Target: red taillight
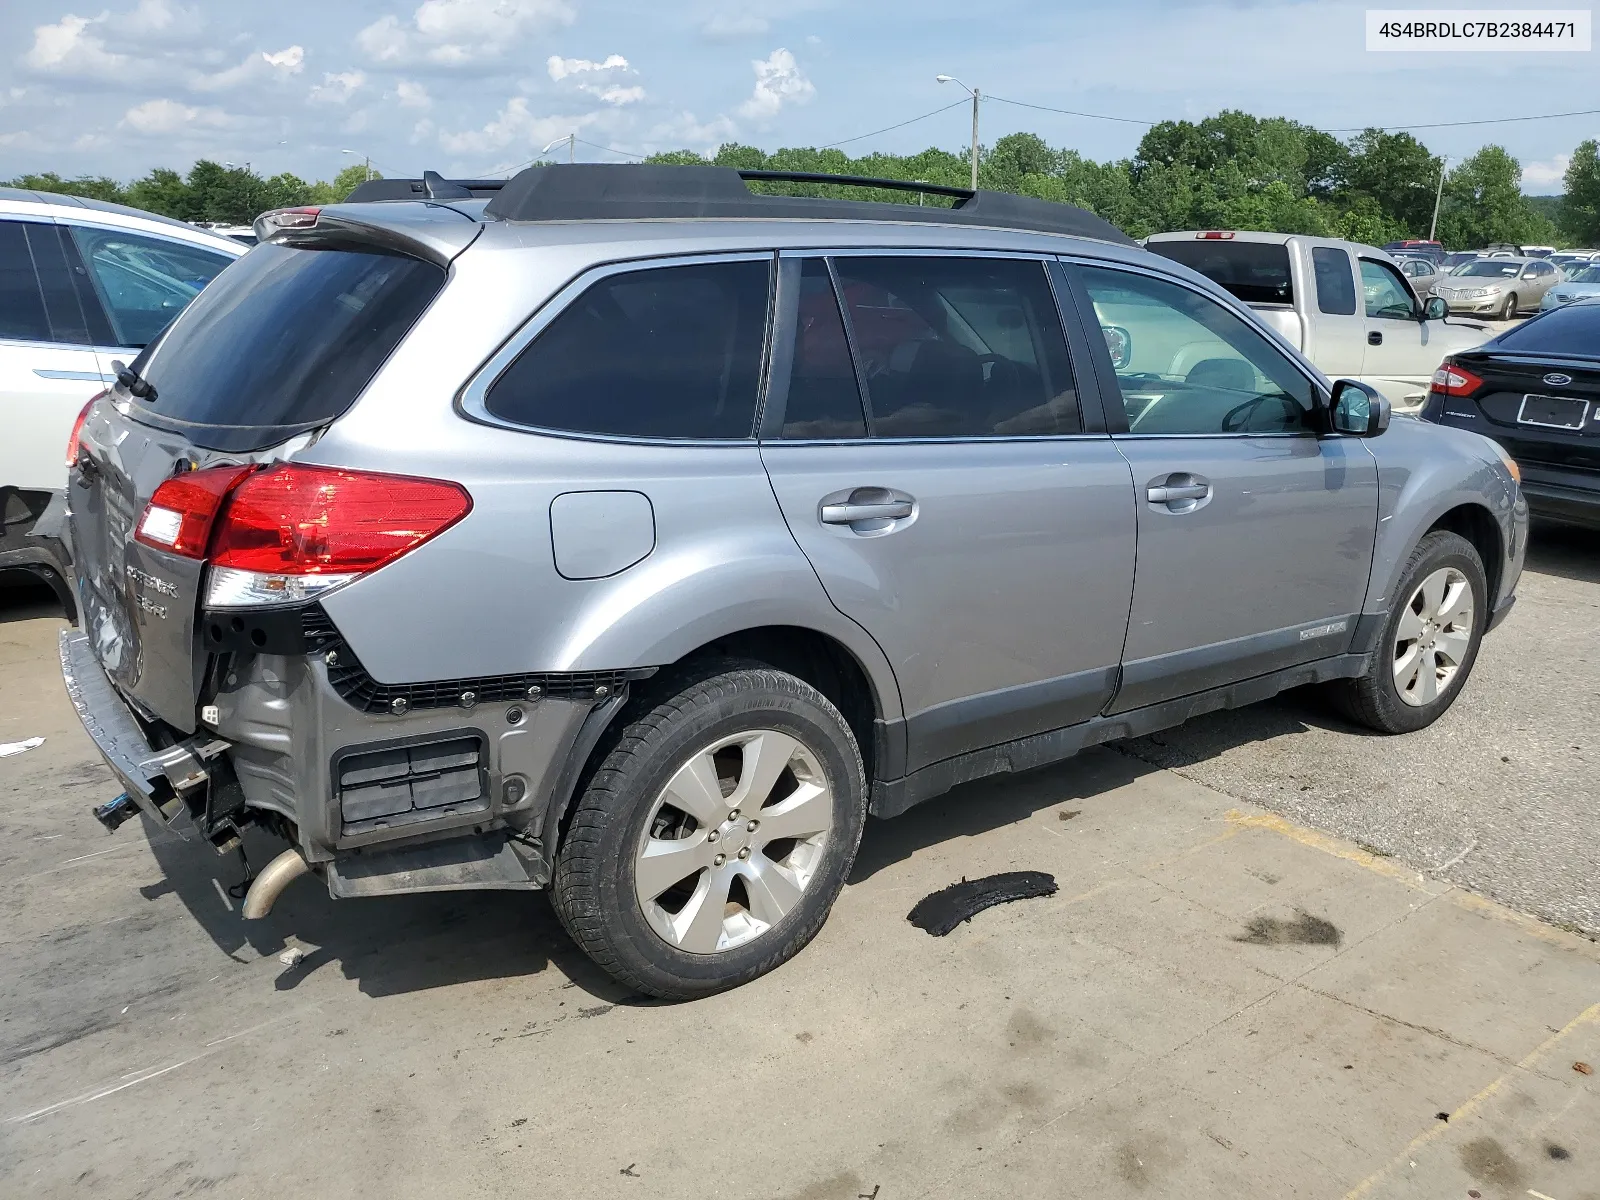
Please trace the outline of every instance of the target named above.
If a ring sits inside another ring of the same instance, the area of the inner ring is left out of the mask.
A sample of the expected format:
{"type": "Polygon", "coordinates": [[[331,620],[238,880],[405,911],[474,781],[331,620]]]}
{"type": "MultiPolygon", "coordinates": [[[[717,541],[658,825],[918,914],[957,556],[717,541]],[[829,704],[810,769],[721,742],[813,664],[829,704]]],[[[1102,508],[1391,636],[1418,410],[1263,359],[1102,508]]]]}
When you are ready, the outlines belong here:
{"type": "Polygon", "coordinates": [[[262,215],[259,219],[276,228],[282,229],[295,228],[311,228],[317,224],[320,214],[320,207],[306,206],[273,210],[262,215]]]}
{"type": "Polygon", "coordinates": [[[1234,238],[1235,234],[1230,231],[1205,231],[1196,234],[1197,239],[1204,240],[1230,240],[1234,238]]]}
{"type": "Polygon", "coordinates": [[[253,468],[232,465],[187,472],[167,480],[158,486],[140,519],[135,535],[139,542],[189,558],[204,559],[217,514],[230,489],[253,468]]]}
{"type": "Polygon", "coordinates": [[[213,567],[281,576],[361,573],[385,565],[457,523],[472,509],[471,497],[461,486],[445,481],[282,463],[248,475],[234,487],[212,541],[209,557],[213,567]]]}
{"type": "Polygon", "coordinates": [[[89,413],[96,402],[108,393],[103,389],[92,397],[81,410],[72,427],[66,451],[66,464],[69,469],[76,466],[80,449],[80,435],[89,413]]]}
{"type": "Polygon", "coordinates": [[[1459,397],[1469,396],[1483,386],[1483,379],[1460,365],[1448,359],[1433,373],[1430,391],[1444,395],[1459,397]]]}

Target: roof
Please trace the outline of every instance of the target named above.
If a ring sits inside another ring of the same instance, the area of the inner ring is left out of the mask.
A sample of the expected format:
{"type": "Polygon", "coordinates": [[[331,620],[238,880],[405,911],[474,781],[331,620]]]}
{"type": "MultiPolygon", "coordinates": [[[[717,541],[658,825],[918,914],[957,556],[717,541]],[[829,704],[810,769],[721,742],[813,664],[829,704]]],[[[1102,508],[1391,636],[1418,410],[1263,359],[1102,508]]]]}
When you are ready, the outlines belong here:
{"type": "Polygon", "coordinates": [[[509,180],[447,180],[430,171],[418,180],[375,180],[358,186],[348,202],[412,199],[448,201],[490,197],[483,211],[484,219],[517,222],[680,219],[837,220],[975,226],[1068,235],[1131,245],[1133,240],[1107,221],[1079,207],[1024,196],[909,181],[797,172],[741,171],[726,167],[653,164],[557,164],[524,170],[509,180]],[[954,198],[953,207],[752,193],[745,181],[834,184],[924,193],[954,198]]]}
{"type": "Polygon", "coordinates": [[[0,187],[0,202],[5,200],[80,208],[126,216],[192,230],[198,227],[180,220],[133,207],[95,199],[68,194],[7,187],[0,187]]]}

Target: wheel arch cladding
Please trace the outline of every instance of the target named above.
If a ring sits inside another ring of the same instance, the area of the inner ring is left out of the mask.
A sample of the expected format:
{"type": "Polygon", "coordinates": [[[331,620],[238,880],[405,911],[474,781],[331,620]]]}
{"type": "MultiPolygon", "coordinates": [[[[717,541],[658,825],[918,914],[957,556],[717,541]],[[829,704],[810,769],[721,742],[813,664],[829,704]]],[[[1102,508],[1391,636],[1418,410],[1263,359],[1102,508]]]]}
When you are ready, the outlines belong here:
{"type": "Polygon", "coordinates": [[[593,773],[615,745],[615,734],[639,705],[654,705],[668,688],[675,691],[691,680],[731,663],[762,664],[795,676],[820,691],[841,712],[855,737],[870,789],[880,752],[877,731],[885,717],[883,698],[869,671],[852,649],[839,639],[809,627],[776,625],[740,629],[699,645],[649,679],[633,684],[626,703],[621,696],[595,709],[574,749],[583,759],[564,770],[543,816],[544,853],[551,862],[565,837],[572,806],[593,773]]]}

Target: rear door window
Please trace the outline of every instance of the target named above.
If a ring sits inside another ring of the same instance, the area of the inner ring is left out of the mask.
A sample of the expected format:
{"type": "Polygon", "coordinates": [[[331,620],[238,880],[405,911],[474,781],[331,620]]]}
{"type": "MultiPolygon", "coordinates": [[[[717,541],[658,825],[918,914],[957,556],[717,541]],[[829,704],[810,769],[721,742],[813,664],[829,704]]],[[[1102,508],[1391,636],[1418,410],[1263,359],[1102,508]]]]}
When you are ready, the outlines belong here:
{"type": "Polygon", "coordinates": [[[649,268],[610,275],[593,284],[555,317],[488,388],[483,402],[488,413],[510,423],[557,431],[612,436],[674,439],[742,439],[752,437],[763,363],[771,269],[770,258],[649,268]]]}
{"type": "Polygon", "coordinates": [[[256,247],[207,287],[133,365],[155,389],[155,399],[134,409],[138,419],[178,427],[199,444],[229,451],[267,446],[294,431],[326,423],[346,412],[445,283],[445,271],[433,264],[395,254],[349,250],[297,249],[271,244],[256,247]]]}
{"type": "MultiPolygon", "coordinates": [[[[779,434],[783,439],[845,439],[866,437],[866,424],[855,367],[827,262],[819,257],[801,260],[792,357],[779,434]]],[[[769,396],[769,406],[776,402],[776,395],[769,396]]]]}
{"type": "Polygon", "coordinates": [[[0,339],[47,342],[52,339],[42,289],[35,269],[25,226],[22,222],[0,221],[0,339]]]}
{"type": "Polygon", "coordinates": [[[1161,240],[1149,242],[1148,249],[1191,268],[1210,279],[1245,303],[1294,304],[1294,294],[1287,244],[1221,239],[1197,239],[1191,241],[1161,240]]]}
{"type": "Polygon", "coordinates": [[[1041,261],[976,257],[850,257],[834,260],[865,385],[872,436],[949,438],[1063,435],[1082,430],[1077,394],[1058,310],[1041,261]]]}
{"type": "Polygon", "coordinates": [[[1312,252],[1313,264],[1319,312],[1331,315],[1354,315],[1356,311],[1356,297],[1350,255],[1345,251],[1335,247],[1313,247],[1312,252]]]}
{"type": "Polygon", "coordinates": [[[73,346],[103,344],[109,340],[109,328],[66,230],[52,223],[0,221],[0,337],[48,342],[73,346]]]}
{"type": "Polygon", "coordinates": [[[115,345],[143,348],[233,260],[230,256],[175,241],[137,235],[115,230],[76,226],[72,233],[111,322],[115,345]]]}

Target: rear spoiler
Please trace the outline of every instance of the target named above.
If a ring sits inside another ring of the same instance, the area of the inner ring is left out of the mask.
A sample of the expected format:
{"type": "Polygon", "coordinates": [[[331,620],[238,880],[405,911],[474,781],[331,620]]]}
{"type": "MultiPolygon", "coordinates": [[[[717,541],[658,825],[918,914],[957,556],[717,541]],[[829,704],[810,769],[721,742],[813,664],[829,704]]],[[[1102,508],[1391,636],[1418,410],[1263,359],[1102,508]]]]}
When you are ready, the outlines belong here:
{"type": "Polygon", "coordinates": [[[408,206],[385,210],[379,206],[359,207],[348,203],[326,208],[310,206],[273,210],[258,217],[253,228],[260,243],[307,249],[340,249],[396,253],[445,267],[481,233],[481,225],[464,214],[455,214],[457,219],[442,221],[433,216],[440,209],[422,209],[420,213],[408,206]]]}

